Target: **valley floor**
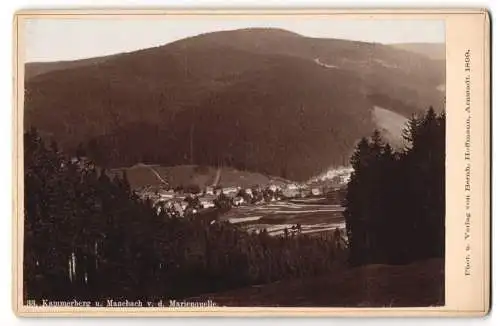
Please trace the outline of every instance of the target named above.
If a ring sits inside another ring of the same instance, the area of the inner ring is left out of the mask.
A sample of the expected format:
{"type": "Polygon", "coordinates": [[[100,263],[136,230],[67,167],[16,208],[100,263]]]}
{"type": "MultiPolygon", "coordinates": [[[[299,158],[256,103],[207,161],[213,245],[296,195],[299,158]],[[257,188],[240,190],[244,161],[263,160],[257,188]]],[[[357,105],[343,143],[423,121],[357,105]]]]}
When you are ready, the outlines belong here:
{"type": "Polygon", "coordinates": [[[313,197],[314,202],[307,202],[295,203],[292,201],[281,201],[263,204],[264,205],[247,205],[233,208],[228,212],[221,216],[221,220],[226,220],[233,224],[237,225],[241,228],[249,231],[266,229],[270,235],[282,235],[286,228],[290,229],[297,224],[301,224],[302,234],[312,234],[335,230],[336,228],[345,229],[345,223],[343,215],[344,208],[339,205],[327,204],[314,204],[321,200],[313,197]]]}
{"type": "Polygon", "coordinates": [[[211,300],[219,306],[229,306],[250,307],[255,306],[276,307],[280,306],[299,307],[419,307],[444,305],[444,261],[440,259],[432,259],[416,262],[406,265],[373,265],[351,268],[339,265],[338,269],[326,275],[301,279],[282,281],[265,285],[260,285],[224,292],[203,295],[195,298],[186,299],[186,301],[194,301],[211,300]]]}

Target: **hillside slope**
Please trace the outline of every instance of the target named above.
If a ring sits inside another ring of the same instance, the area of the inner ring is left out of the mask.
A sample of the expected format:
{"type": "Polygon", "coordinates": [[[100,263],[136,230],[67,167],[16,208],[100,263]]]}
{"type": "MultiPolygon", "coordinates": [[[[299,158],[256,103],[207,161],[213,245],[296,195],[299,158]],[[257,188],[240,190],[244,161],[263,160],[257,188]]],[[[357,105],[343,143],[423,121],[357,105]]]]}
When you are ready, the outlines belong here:
{"type": "Polygon", "coordinates": [[[392,111],[376,106],[372,110],[372,118],[377,127],[381,133],[382,137],[392,146],[395,148],[402,148],[404,144],[403,131],[407,124],[408,120],[407,118],[392,111]]]}
{"type": "Polygon", "coordinates": [[[57,140],[65,149],[73,150],[80,142],[88,147],[88,154],[100,164],[110,167],[129,166],[139,162],[167,165],[190,164],[215,165],[222,164],[293,179],[306,179],[333,164],[346,164],[357,139],[370,133],[375,126],[370,113],[374,106],[380,106],[405,116],[433,105],[439,109],[444,95],[436,89],[444,80],[444,65],[417,54],[378,44],[309,38],[285,31],[272,29],[247,29],[212,33],[189,38],[158,47],[70,64],[56,65],[44,70],[38,65],[38,72],[26,81],[25,125],[38,127],[42,133],[57,140]]]}
{"type": "Polygon", "coordinates": [[[258,307],[285,307],[289,306],[302,307],[415,307],[438,306],[444,305],[444,264],[442,260],[436,259],[420,261],[407,265],[396,266],[386,265],[370,265],[353,268],[340,266],[329,274],[305,279],[289,280],[218,293],[208,294],[193,298],[186,299],[186,301],[200,301],[211,300],[219,306],[258,307]]]}
{"type": "MultiPolygon", "coordinates": [[[[207,186],[211,186],[215,179],[217,172],[217,168],[192,165],[166,166],[137,164],[131,167],[125,168],[117,168],[109,171],[110,176],[121,176],[125,171],[130,184],[133,189],[138,189],[149,186],[156,187],[161,187],[165,185],[164,181],[168,183],[168,188],[172,188],[196,185],[203,189],[207,186]]],[[[259,173],[248,171],[242,171],[226,167],[221,169],[220,180],[218,185],[222,187],[251,187],[255,185],[265,185],[276,178],[259,173]]]]}

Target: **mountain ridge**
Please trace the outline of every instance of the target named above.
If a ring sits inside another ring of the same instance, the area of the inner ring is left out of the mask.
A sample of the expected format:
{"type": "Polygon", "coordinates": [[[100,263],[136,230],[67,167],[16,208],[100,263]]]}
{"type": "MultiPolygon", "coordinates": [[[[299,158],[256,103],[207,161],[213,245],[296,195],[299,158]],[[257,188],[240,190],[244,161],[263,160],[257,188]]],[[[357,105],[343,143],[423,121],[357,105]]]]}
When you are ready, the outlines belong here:
{"type": "Polygon", "coordinates": [[[443,61],[446,60],[446,47],[444,43],[398,43],[396,44],[390,44],[395,48],[403,50],[422,55],[433,60],[439,60],[443,61]]]}
{"type": "Polygon", "coordinates": [[[370,113],[374,106],[383,107],[407,117],[432,105],[439,109],[444,95],[435,89],[444,82],[444,64],[426,58],[421,55],[379,44],[307,38],[297,34],[265,29],[245,29],[209,33],[180,40],[161,46],[110,56],[71,67],[38,74],[26,80],[25,127],[36,126],[44,133],[59,141],[64,148],[73,149],[80,143],[84,143],[99,164],[112,167],[144,162],[172,165],[180,164],[229,165],[293,179],[306,179],[333,164],[345,164],[357,140],[376,128],[370,113]]]}

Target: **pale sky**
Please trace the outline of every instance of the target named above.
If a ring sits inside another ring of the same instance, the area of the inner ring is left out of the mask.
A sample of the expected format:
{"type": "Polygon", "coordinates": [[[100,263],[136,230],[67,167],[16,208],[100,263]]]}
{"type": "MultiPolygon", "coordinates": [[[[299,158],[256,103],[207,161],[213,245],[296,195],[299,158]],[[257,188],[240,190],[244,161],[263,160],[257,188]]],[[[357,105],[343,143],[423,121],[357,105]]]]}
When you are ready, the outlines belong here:
{"type": "Polygon", "coordinates": [[[334,19],[330,17],[296,18],[284,17],[211,17],[199,18],[179,17],[142,18],[68,19],[40,18],[27,20],[25,24],[25,54],[26,62],[72,60],[132,51],[161,45],[191,36],[209,32],[254,27],[266,27],[281,28],[310,37],[346,39],[360,41],[382,43],[445,43],[445,22],[441,20],[360,20],[334,19]]]}

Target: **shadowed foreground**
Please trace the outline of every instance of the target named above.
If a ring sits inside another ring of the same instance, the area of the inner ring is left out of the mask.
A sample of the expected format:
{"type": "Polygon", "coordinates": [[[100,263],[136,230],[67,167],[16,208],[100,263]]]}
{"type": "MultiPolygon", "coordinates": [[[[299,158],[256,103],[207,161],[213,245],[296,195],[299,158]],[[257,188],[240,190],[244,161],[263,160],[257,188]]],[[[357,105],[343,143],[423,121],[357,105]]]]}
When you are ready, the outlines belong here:
{"type": "Polygon", "coordinates": [[[255,286],[232,291],[210,294],[188,299],[187,301],[212,300],[220,306],[261,306],[334,307],[404,307],[435,306],[444,305],[444,261],[440,259],[433,259],[405,265],[373,265],[351,268],[340,267],[331,273],[323,276],[277,282],[272,284],[255,286]]]}

